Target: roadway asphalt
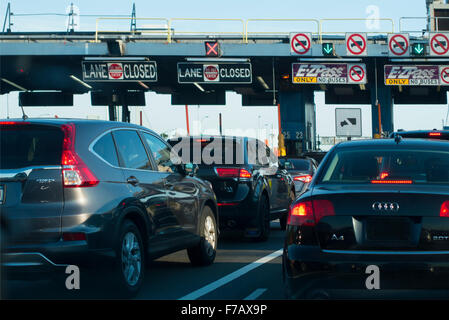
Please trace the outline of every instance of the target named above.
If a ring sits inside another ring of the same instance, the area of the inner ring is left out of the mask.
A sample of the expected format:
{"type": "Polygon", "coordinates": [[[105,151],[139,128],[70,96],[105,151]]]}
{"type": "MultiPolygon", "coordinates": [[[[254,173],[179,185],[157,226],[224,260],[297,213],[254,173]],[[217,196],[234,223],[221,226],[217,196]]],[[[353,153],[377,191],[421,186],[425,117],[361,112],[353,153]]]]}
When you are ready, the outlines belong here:
{"type": "MultiPolygon", "coordinates": [[[[225,300],[283,299],[281,264],[281,251],[284,232],[280,230],[279,224],[276,220],[272,225],[270,239],[266,242],[256,242],[242,239],[239,234],[225,233],[220,236],[215,264],[205,267],[193,267],[190,263],[185,250],[163,257],[151,262],[147,268],[143,286],[136,299],[164,299],[175,300],[183,298],[191,300],[198,299],[225,300]]],[[[114,280],[103,276],[100,271],[87,273],[81,270],[80,290],[66,290],[65,285],[65,275],[63,270],[61,278],[35,280],[35,281],[11,280],[6,283],[6,291],[3,298],[12,299],[106,299],[115,297],[109,286],[109,282],[114,280]]]]}

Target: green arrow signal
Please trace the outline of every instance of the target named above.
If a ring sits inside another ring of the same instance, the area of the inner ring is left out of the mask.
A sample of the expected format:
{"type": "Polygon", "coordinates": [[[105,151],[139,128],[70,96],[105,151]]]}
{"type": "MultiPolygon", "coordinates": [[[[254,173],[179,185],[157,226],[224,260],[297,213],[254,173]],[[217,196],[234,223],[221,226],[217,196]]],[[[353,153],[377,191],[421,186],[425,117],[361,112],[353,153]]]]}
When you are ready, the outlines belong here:
{"type": "Polygon", "coordinates": [[[333,54],[333,44],[331,43],[323,43],[323,47],[322,47],[324,54],[330,55],[333,54]]]}
{"type": "Polygon", "coordinates": [[[421,55],[424,54],[425,48],[426,47],[422,44],[418,43],[419,44],[414,44],[413,47],[413,53],[417,55],[421,55]]]}

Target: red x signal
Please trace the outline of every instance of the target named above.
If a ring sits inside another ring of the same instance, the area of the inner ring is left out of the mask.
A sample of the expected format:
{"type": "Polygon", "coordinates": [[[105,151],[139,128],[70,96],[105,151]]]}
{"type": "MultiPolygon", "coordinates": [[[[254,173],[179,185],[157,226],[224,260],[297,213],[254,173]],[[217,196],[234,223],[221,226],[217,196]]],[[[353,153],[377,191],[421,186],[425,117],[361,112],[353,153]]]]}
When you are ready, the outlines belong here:
{"type": "Polygon", "coordinates": [[[213,57],[219,56],[219,46],[218,42],[205,42],[206,48],[206,56],[215,56],[213,57]]]}

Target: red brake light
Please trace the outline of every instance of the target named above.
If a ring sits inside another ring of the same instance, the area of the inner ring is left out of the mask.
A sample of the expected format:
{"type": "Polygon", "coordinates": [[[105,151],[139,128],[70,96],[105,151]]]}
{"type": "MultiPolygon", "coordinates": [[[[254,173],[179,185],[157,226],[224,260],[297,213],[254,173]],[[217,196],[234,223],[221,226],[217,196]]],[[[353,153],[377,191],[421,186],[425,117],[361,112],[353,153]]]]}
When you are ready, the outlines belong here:
{"type": "Polygon", "coordinates": [[[244,169],[240,169],[239,176],[241,178],[251,178],[252,175],[248,170],[244,169]]]}
{"type": "Polygon", "coordinates": [[[238,177],[239,175],[239,168],[216,168],[216,171],[219,177],[238,177]]]}
{"type": "Polygon", "coordinates": [[[389,173],[387,172],[382,172],[380,175],[380,179],[382,180],[389,176],[389,173]]]}
{"type": "Polygon", "coordinates": [[[217,175],[220,177],[227,178],[251,178],[252,174],[248,170],[244,169],[234,168],[216,168],[217,175]]]}
{"type": "Polygon", "coordinates": [[[429,136],[441,136],[441,132],[431,132],[430,131],[429,136]]]}
{"type": "Polygon", "coordinates": [[[299,176],[295,176],[293,179],[296,181],[300,181],[306,183],[310,183],[312,179],[312,176],[310,175],[303,175],[299,176]]]}
{"type": "Polygon", "coordinates": [[[411,180],[371,180],[371,184],[411,184],[414,182],[411,180]]]}
{"type": "Polygon", "coordinates": [[[0,125],[21,125],[30,124],[30,122],[18,121],[0,121],[0,125]]]}
{"type": "Polygon", "coordinates": [[[75,126],[73,123],[71,124],[62,125],[61,129],[63,130],[64,134],[61,163],[63,167],[62,171],[63,177],[63,183],[64,187],[91,187],[96,185],[100,182],[74,150],[75,126]]]}
{"type": "Polygon", "coordinates": [[[290,208],[288,219],[288,225],[309,226],[315,226],[323,217],[335,215],[334,207],[331,201],[325,200],[315,200],[302,202],[297,203],[290,208]]]}
{"type": "Polygon", "coordinates": [[[445,217],[449,218],[449,201],[445,201],[441,206],[440,211],[440,217],[445,217]]]}

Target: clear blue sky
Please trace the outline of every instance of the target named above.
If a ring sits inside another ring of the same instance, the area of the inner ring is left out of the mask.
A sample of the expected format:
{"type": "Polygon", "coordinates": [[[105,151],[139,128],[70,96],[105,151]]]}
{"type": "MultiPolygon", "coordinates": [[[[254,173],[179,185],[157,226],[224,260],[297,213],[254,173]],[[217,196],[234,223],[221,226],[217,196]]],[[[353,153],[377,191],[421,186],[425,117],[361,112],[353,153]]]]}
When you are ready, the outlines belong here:
{"type": "MultiPolygon", "coordinates": [[[[377,11],[380,18],[392,18],[395,24],[395,31],[399,31],[399,18],[403,16],[413,17],[426,15],[425,0],[342,0],[338,1],[324,0],[307,1],[303,0],[280,0],[276,1],[260,0],[226,0],[156,1],[140,0],[130,1],[80,0],[76,1],[46,0],[33,1],[27,0],[11,0],[12,11],[17,15],[28,13],[65,13],[71,2],[78,7],[81,15],[129,15],[135,1],[138,18],[150,17],[217,18],[249,19],[266,18],[296,19],[307,18],[369,18],[377,11]]],[[[202,123],[204,128],[217,129],[218,113],[223,113],[224,126],[228,129],[263,128],[277,128],[277,110],[272,107],[253,107],[241,108],[241,97],[234,93],[227,93],[227,106],[190,106],[191,128],[196,120],[202,123]]],[[[178,128],[185,128],[185,115],[183,107],[170,105],[170,96],[147,93],[147,107],[132,110],[145,110],[144,124],[158,132],[165,132],[178,128]]],[[[413,129],[441,127],[442,119],[446,117],[447,106],[395,106],[395,128],[413,129]]],[[[99,117],[105,119],[107,115],[106,107],[91,107],[88,94],[75,97],[76,108],[28,108],[27,113],[32,116],[60,116],[77,117],[81,114],[99,117]]],[[[31,17],[15,16],[13,30],[19,31],[58,30],[66,30],[66,17],[31,17]]],[[[318,134],[326,136],[334,135],[334,106],[324,104],[323,93],[316,93],[318,134]]],[[[10,116],[20,116],[20,110],[17,105],[17,94],[13,94],[0,96],[0,117],[6,117],[6,104],[10,116]]],[[[367,31],[367,22],[351,22],[347,21],[336,24],[327,24],[324,31],[367,31]]],[[[257,30],[296,31],[312,27],[309,25],[288,23],[290,24],[259,24],[254,26],[257,30]]],[[[369,106],[361,106],[362,110],[363,126],[363,134],[368,137],[371,133],[371,115],[369,106]]],[[[95,18],[81,16],[79,26],[80,30],[95,30],[95,18]]],[[[223,24],[207,25],[206,30],[230,30],[239,26],[223,24]]],[[[376,26],[369,31],[389,32],[390,25],[382,21],[376,30],[376,26]]],[[[404,25],[414,29],[421,29],[425,27],[424,20],[404,25]]],[[[0,5],[0,16],[2,24],[8,1],[1,0],[0,5]]],[[[179,22],[175,29],[204,28],[204,26],[192,25],[188,26],[179,22]]],[[[122,30],[129,30],[129,22],[113,26],[122,30]]],[[[137,111],[131,116],[134,122],[138,121],[137,111]]]]}

